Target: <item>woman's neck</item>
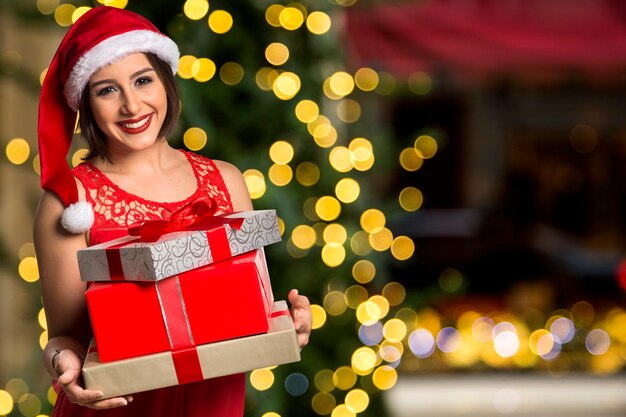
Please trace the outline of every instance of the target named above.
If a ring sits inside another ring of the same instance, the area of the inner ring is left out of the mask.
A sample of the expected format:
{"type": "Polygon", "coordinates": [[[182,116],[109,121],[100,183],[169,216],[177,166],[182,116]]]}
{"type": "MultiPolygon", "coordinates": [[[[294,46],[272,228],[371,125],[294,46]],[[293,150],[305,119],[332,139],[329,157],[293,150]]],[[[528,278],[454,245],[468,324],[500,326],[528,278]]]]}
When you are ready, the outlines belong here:
{"type": "Polygon", "coordinates": [[[161,173],[177,161],[178,152],[171,147],[167,141],[163,139],[158,141],[151,147],[137,151],[131,151],[127,152],[121,151],[111,150],[110,157],[110,161],[105,158],[99,158],[92,163],[104,173],[136,175],[153,175],[161,173]]]}

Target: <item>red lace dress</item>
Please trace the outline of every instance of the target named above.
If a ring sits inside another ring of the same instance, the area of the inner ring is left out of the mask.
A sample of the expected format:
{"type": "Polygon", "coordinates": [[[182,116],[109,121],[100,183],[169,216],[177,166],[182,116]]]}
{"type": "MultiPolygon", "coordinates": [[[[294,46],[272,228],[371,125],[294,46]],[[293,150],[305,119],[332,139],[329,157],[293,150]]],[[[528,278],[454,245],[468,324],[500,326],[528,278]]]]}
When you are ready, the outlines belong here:
{"type": "MultiPolygon", "coordinates": [[[[101,243],[127,234],[127,226],[136,222],[148,219],[168,219],[171,214],[201,196],[207,195],[215,200],[220,212],[232,212],[232,206],[229,195],[221,175],[212,161],[204,157],[188,152],[184,152],[194,171],[197,182],[197,188],[194,194],[182,201],[167,203],[153,202],[131,194],[119,188],[107,177],[90,163],[85,162],[73,169],[73,173],[82,183],[86,191],[86,198],[94,207],[95,221],[90,232],[90,245],[101,243]]],[[[134,394],[133,401],[126,406],[107,410],[98,411],[72,404],[66,396],[59,385],[54,383],[58,396],[52,417],[70,416],[91,417],[152,417],[158,416],[177,417],[231,417],[243,415],[245,395],[245,373],[134,394]]]]}

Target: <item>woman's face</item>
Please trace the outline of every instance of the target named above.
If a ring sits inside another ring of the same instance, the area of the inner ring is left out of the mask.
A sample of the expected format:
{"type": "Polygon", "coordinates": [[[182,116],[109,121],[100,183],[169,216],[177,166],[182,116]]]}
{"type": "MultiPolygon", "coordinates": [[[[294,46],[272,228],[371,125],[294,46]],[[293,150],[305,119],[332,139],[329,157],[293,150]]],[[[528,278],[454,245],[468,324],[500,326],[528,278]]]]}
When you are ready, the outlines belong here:
{"type": "Polygon", "coordinates": [[[95,120],[107,139],[107,145],[111,153],[139,150],[152,146],[156,141],[167,112],[167,101],[166,92],[162,83],[157,74],[143,53],[134,53],[99,70],[92,75],[89,81],[90,94],[89,99],[91,109],[95,120]]]}

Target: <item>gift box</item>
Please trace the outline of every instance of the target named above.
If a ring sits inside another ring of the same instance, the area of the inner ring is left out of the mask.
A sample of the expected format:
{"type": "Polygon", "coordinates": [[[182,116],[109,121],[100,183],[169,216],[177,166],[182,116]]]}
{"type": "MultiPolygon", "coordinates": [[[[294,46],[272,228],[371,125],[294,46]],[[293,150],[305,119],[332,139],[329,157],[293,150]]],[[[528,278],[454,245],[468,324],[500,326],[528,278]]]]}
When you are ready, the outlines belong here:
{"type": "Polygon", "coordinates": [[[166,221],[160,220],[148,221],[130,228],[131,235],[79,250],[77,254],[81,279],[85,281],[156,281],[257,249],[277,242],[281,239],[275,210],[255,210],[216,216],[197,216],[188,222],[177,220],[166,221]]]}
{"type": "Polygon", "coordinates": [[[258,249],[248,253],[155,282],[94,282],[85,293],[94,336],[98,345],[101,361],[106,362],[199,345],[227,339],[267,332],[273,300],[271,285],[263,250],[258,249]]]}
{"type": "Polygon", "coordinates": [[[159,388],[248,371],[255,369],[300,361],[300,351],[295,330],[285,301],[279,301],[274,304],[269,333],[201,345],[182,353],[182,358],[176,358],[177,352],[166,352],[106,363],[100,361],[98,351],[93,343],[86,357],[82,371],[85,388],[102,391],[105,399],[159,388]]]}

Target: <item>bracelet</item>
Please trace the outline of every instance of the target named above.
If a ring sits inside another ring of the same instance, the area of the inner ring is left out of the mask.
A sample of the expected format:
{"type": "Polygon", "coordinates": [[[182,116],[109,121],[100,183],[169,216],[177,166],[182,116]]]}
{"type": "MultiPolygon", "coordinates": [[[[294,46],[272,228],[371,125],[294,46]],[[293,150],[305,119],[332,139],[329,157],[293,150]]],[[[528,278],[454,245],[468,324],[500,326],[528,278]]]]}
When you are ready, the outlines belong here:
{"type": "Polygon", "coordinates": [[[63,350],[55,349],[55,353],[53,355],[51,359],[51,363],[53,371],[57,374],[57,379],[60,375],[56,368],[55,361],[55,360],[57,357],[62,351],[63,350]]]}

